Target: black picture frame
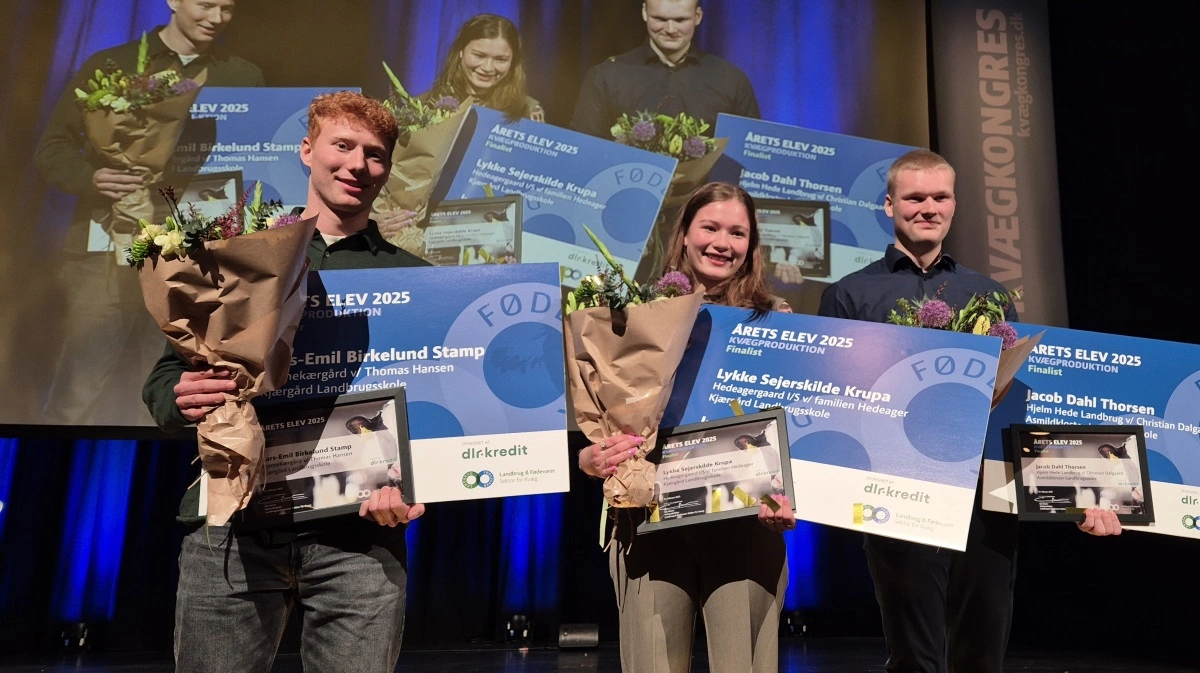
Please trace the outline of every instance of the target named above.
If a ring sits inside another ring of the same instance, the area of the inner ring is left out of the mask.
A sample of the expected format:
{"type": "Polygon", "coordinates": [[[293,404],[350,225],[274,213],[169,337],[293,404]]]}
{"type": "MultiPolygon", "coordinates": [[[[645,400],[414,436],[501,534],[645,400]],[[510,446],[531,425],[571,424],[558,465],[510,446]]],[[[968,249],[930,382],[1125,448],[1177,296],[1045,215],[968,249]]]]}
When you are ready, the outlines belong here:
{"type": "Polygon", "coordinates": [[[785,411],[780,407],[732,417],[660,429],[655,447],[648,457],[658,464],[655,489],[657,506],[637,530],[638,534],[726,519],[757,515],[762,494],[786,495],[791,503],[795,503],[785,411]],[[720,462],[749,450],[749,457],[741,466],[742,472],[705,478],[720,462]],[[667,484],[676,477],[681,480],[677,488],[667,484]],[[670,470],[674,462],[684,469],[670,470]],[[686,485],[696,481],[705,482],[700,485],[686,485]]]}
{"type": "Polygon", "coordinates": [[[828,278],[831,274],[831,206],[827,201],[805,200],[769,199],[755,199],[755,207],[759,228],[760,245],[764,259],[770,264],[787,263],[797,266],[805,278],[828,278]]]}
{"type": "MultiPolygon", "coordinates": [[[[241,530],[252,530],[357,513],[361,503],[376,489],[389,485],[403,488],[404,481],[412,472],[405,390],[401,387],[262,407],[257,410],[266,442],[264,450],[264,479],[236,520],[241,530]],[[364,466],[363,451],[371,451],[389,462],[364,466]],[[351,438],[363,434],[364,429],[372,432],[367,444],[351,438]],[[343,460],[354,465],[340,469],[336,461],[343,460]],[[313,459],[328,461],[324,465],[314,466],[313,459]],[[284,472],[301,475],[283,477],[284,472]]],[[[411,499],[405,494],[405,501],[411,504],[411,499]]]]}
{"type": "Polygon", "coordinates": [[[430,208],[423,226],[425,245],[422,257],[434,265],[445,266],[458,266],[484,263],[510,254],[517,262],[521,262],[521,245],[523,217],[523,198],[516,194],[477,199],[445,200],[430,208]],[[438,227],[462,225],[493,226],[502,229],[505,240],[504,245],[497,245],[494,235],[488,236],[492,240],[471,242],[462,240],[456,240],[457,236],[451,236],[444,247],[437,245],[439,236],[438,227]]]}
{"type": "Polygon", "coordinates": [[[1082,522],[1086,508],[1097,507],[1113,510],[1122,524],[1149,524],[1154,522],[1153,505],[1144,431],[1141,425],[1011,425],[1007,433],[1007,446],[1014,476],[1018,519],[1030,521],[1059,521],[1082,522]]]}

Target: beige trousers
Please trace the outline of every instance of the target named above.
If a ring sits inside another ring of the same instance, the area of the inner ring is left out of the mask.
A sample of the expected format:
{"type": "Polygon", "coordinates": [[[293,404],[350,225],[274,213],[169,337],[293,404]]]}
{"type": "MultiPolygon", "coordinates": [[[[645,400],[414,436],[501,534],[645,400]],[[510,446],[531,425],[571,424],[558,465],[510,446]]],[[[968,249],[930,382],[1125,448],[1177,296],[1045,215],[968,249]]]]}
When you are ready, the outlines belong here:
{"type": "Polygon", "coordinates": [[[697,613],[703,614],[710,673],[777,673],[779,618],[787,582],[786,552],[782,536],[763,527],[753,516],[632,535],[629,518],[617,522],[617,538],[609,549],[609,565],[618,603],[622,670],[626,673],[686,673],[690,671],[697,613]]]}

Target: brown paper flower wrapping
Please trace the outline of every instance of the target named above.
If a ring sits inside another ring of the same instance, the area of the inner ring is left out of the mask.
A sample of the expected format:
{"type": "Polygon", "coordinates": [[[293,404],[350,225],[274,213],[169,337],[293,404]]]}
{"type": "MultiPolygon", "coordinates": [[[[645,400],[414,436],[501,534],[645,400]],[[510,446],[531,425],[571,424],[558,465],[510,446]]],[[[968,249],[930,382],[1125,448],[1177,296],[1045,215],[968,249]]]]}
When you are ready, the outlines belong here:
{"type": "Polygon", "coordinates": [[[993,410],[998,406],[1010,389],[1014,379],[1028,357],[1044,335],[1044,331],[1031,337],[1027,336],[1018,340],[1008,349],[1001,351],[998,365],[991,406],[993,410]]]}
{"type": "Polygon", "coordinates": [[[315,229],[316,217],[293,224],[205,244],[205,248],[185,258],[148,258],[138,271],[146,308],[178,353],[196,367],[221,367],[231,371],[238,386],[238,394],[227,394],[225,403],[207,415],[197,427],[200,458],[209,478],[207,517],[210,525],[223,525],[237,511],[245,507],[262,474],[263,433],[250,399],[278,388],[286,382],[292,351],[292,342],[305,304],[308,261],[306,251],[315,229]]]}
{"type": "MultiPolygon", "coordinates": [[[[200,91],[199,85],[193,91],[142,107],[132,112],[114,112],[108,109],[83,112],[82,119],[85,135],[97,153],[104,157],[110,167],[123,169],[142,177],[142,183],[131,193],[112,204],[110,228],[117,232],[126,233],[137,232],[140,219],[153,219],[154,209],[150,191],[153,185],[162,181],[165,169],[173,155],[179,138],[190,116],[190,109],[200,91]]],[[[206,79],[207,71],[202,71],[194,80],[201,86],[206,79]]]]}
{"type": "Polygon", "coordinates": [[[645,438],[636,456],[620,463],[615,473],[604,480],[604,495],[613,507],[642,507],[651,505],[654,499],[655,465],[645,458],[654,447],[659,424],[671,393],[676,372],[685,350],[703,298],[699,292],[686,296],[629,306],[617,311],[605,307],[576,310],[566,317],[566,352],[569,386],[576,422],[588,438],[596,443],[615,433],[637,434],[645,438]]]}
{"type": "MultiPolygon", "coordinates": [[[[398,143],[394,150],[388,179],[372,206],[372,211],[378,213],[399,210],[409,210],[417,213],[415,220],[419,222],[425,219],[430,194],[439,179],[473,101],[468,97],[451,116],[438,123],[412,133],[406,143],[398,143]]],[[[396,240],[389,239],[393,244],[397,244],[396,240]]]]}

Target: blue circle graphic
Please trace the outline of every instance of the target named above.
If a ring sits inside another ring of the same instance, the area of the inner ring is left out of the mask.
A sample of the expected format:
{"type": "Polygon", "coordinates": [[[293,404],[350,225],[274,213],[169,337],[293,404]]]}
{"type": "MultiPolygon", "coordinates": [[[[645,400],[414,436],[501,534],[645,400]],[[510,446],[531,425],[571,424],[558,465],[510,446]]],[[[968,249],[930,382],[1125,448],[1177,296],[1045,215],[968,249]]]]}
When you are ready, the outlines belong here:
{"type": "Polygon", "coordinates": [[[831,235],[830,242],[850,246],[858,246],[858,241],[851,228],[842,222],[836,219],[832,221],[831,235]]]}
{"type": "Polygon", "coordinates": [[[1147,464],[1154,481],[1158,481],[1175,484],[1183,484],[1184,480],[1173,462],[1160,452],[1148,449],[1147,452],[1147,464]]]}
{"type": "Polygon", "coordinates": [[[423,401],[414,401],[407,404],[410,438],[417,439],[463,436],[464,432],[461,424],[454,414],[439,404],[423,401]]]}
{"type": "Polygon", "coordinates": [[[961,438],[972,434],[976,429],[972,422],[979,420],[966,414],[955,414],[937,421],[931,420],[945,415],[945,409],[960,406],[963,399],[983,394],[975,388],[961,383],[942,383],[928,387],[914,395],[907,407],[908,414],[904,420],[904,431],[909,442],[922,454],[934,460],[951,463],[960,462],[978,453],[980,447],[964,443],[961,438]]]}
{"type": "Polygon", "coordinates": [[[870,456],[864,447],[853,437],[838,431],[817,431],[802,436],[791,444],[791,458],[806,460],[825,464],[864,470],[871,470],[870,456]]]}
{"type": "Polygon", "coordinates": [[[523,227],[523,231],[570,244],[576,244],[576,238],[574,229],[570,223],[560,216],[552,214],[541,214],[525,220],[523,227]]]}
{"type": "Polygon", "coordinates": [[[560,351],[563,333],[544,323],[527,322],[510,325],[499,332],[488,346],[483,363],[483,374],[489,388],[501,401],[513,407],[528,409],[539,408],[556,400],[564,394],[564,382],[561,368],[550,365],[561,363],[560,351]]]}
{"type": "Polygon", "coordinates": [[[657,208],[656,199],[647,191],[637,188],[627,188],[612,194],[606,201],[602,216],[603,229],[611,236],[618,241],[632,244],[641,242],[643,236],[639,234],[644,230],[642,226],[635,226],[636,218],[629,217],[629,213],[646,212],[654,212],[657,208]]]}

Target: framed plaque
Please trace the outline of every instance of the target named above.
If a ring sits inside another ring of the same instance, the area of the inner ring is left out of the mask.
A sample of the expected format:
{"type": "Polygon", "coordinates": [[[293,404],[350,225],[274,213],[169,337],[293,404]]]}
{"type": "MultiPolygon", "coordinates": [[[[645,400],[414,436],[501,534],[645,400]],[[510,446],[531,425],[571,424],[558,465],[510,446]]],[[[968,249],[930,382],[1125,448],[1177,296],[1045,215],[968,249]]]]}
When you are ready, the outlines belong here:
{"type": "Polygon", "coordinates": [[[361,502],[369,498],[372,492],[384,486],[401,486],[403,476],[411,470],[402,462],[409,436],[404,387],[265,407],[258,410],[265,437],[264,462],[264,479],[241,514],[241,527],[248,530],[357,512],[361,502]]]}
{"type": "Polygon", "coordinates": [[[786,495],[794,502],[789,450],[783,409],[777,408],[751,414],[675,427],[660,429],[657,446],[649,457],[658,462],[655,487],[658,505],[638,528],[640,534],[667,528],[741,516],[757,516],[760,502],[779,505],[768,496],[786,495]]]}
{"type": "Polygon", "coordinates": [[[763,256],[770,264],[788,264],[798,267],[806,278],[830,277],[830,207],[828,202],[820,201],[769,199],[756,199],[755,204],[763,256]]]}
{"type": "Polygon", "coordinates": [[[491,263],[503,261],[519,262],[521,253],[522,210],[520,194],[492,198],[443,201],[430,210],[424,236],[424,258],[433,264],[443,266],[460,266],[491,263]]]}
{"type": "Polygon", "coordinates": [[[1087,509],[1097,507],[1114,511],[1122,523],[1147,524],[1154,522],[1145,439],[1142,425],[1012,425],[1009,432],[1011,457],[1013,461],[1018,515],[1023,520],[1081,522],[1087,509]]]}

